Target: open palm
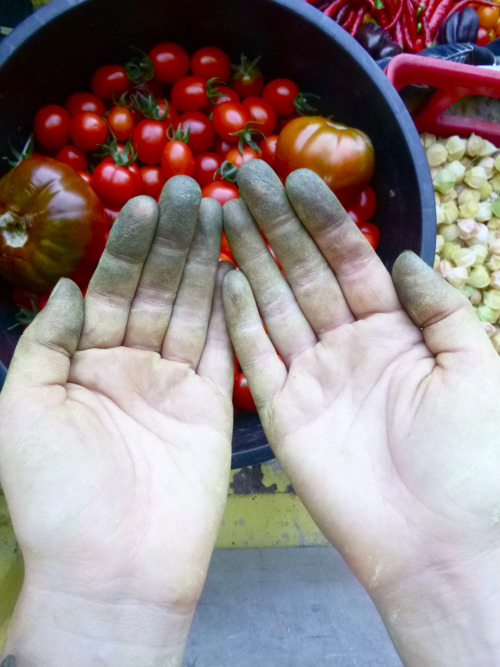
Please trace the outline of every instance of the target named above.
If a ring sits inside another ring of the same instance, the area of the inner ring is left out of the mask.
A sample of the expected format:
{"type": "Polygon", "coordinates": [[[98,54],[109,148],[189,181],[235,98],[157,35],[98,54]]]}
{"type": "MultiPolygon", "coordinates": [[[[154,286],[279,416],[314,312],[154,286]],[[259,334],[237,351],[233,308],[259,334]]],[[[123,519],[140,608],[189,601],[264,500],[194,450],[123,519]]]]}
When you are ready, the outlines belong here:
{"type": "Polygon", "coordinates": [[[467,300],[412,253],[403,253],[395,264],[392,277],[321,179],[305,169],[289,175],[285,190],[267,164],[252,161],[240,169],[238,182],[244,201],[230,202],[224,206],[224,230],[242,272],[231,272],[224,281],[224,301],[229,330],[239,359],[253,393],[268,440],[295,489],[326,536],[337,548],[375,599],[388,598],[406,581],[420,582],[433,571],[447,569],[469,552],[471,542],[486,555],[498,550],[498,532],[491,533],[492,520],[498,522],[498,480],[500,476],[500,445],[497,395],[500,388],[500,362],[467,300]],[[254,218],[264,232],[288,278],[286,282],[266,248],[254,218]],[[468,404],[480,386],[483,398],[472,414],[468,404]],[[261,316],[270,336],[262,328],[261,316]]]}
{"type": "Polygon", "coordinates": [[[165,186],[159,205],[147,196],[131,200],[120,214],[83,302],[79,289],[69,280],[62,281],[46,306],[20,340],[1,397],[0,461],[3,487],[26,565],[26,585],[47,585],[48,580],[74,596],[96,595],[104,600],[125,598],[164,608],[179,605],[191,613],[200,595],[225,503],[230,462],[233,355],[225,327],[220,291],[225,266],[217,271],[221,226],[221,208],[214,200],[201,200],[199,188],[190,178],[176,177],[165,186]]]}

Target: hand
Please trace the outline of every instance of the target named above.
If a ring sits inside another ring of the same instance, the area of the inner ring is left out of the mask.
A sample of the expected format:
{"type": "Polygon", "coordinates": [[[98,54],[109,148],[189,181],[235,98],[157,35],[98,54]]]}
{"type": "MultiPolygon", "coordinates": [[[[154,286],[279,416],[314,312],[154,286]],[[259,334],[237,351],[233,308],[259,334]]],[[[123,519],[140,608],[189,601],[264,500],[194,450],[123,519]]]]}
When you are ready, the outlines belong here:
{"type": "Polygon", "coordinates": [[[313,173],[303,169],[289,175],[285,190],[267,164],[253,160],[239,170],[238,183],[243,200],[228,201],[223,210],[225,234],[241,271],[228,273],[222,290],[228,326],[238,359],[248,380],[268,441],[296,491],[325,535],[340,552],[374,600],[404,662],[419,665],[497,664],[500,659],[498,573],[500,566],[500,361],[467,299],[412,253],[404,253],[396,260],[392,277],[325,184],[313,173]],[[253,217],[272,246],[289,282],[284,279],[266,248],[253,217]],[[464,628],[474,628],[472,641],[464,628]],[[263,331],[261,315],[270,336],[263,331]]]}
{"type": "Polygon", "coordinates": [[[217,270],[222,220],[220,205],[213,200],[201,200],[200,188],[188,177],[175,177],[166,184],[158,206],[150,197],[138,197],[126,204],[114,225],[105,250],[83,301],[78,287],[67,279],[58,283],[46,307],[24,333],[17,347],[0,400],[0,458],[1,480],[25,563],[25,581],[5,647],[23,665],[180,665],[192,615],[202,589],[226,499],[230,462],[233,409],[231,399],[234,357],[225,326],[220,289],[227,264],[217,270]]]}

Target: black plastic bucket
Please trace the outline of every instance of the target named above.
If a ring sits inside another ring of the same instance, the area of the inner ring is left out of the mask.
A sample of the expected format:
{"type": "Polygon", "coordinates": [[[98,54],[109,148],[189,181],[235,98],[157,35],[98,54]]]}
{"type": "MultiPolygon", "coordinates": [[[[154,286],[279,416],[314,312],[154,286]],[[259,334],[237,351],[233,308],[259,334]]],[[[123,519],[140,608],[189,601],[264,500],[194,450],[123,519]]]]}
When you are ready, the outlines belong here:
{"type": "MultiPolygon", "coordinates": [[[[201,46],[214,45],[224,48],[236,63],[243,52],[251,59],[258,57],[266,80],[279,76],[294,78],[302,91],[320,95],[322,107],[332,113],[334,119],[364,130],[371,138],[375,147],[376,167],[373,185],[377,195],[378,207],[374,220],[382,230],[378,253],[389,269],[400,251],[411,249],[431,265],[434,257],[436,230],[434,196],[428,166],[420,140],[410,116],[398,94],[372,58],[336,23],[302,0],[54,0],[21,23],[0,45],[0,156],[8,153],[9,141],[16,147],[22,146],[29,134],[34,113],[44,103],[63,103],[67,95],[78,90],[89,90],[90,76],[97,67],[110,63],[123,63],[133,55],[130,46],[148,49],[161,41],[176,41],[192,52],[201,46]]],[[[238,411],[235,416],[232,465],[238,467],[269,459],[272,455],[257,415],[238,411]]],[[[0,384],[20,332],[12,327],[15,312],[6,283],[0,283],[0,384]]]]}

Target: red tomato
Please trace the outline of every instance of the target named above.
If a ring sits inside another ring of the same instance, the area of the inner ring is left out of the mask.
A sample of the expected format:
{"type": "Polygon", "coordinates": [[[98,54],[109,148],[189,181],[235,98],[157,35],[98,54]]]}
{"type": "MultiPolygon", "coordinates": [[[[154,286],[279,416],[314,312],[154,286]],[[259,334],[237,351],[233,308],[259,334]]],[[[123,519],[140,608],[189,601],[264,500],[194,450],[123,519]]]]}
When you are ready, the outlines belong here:
{"type": "Polygon", "coordinates": [[[275,168],[279,176],[284,179],[293,171],[299,168],[308,168],[318,174],[339,197],[358,192],[367,186],[373,176],[374,162],[374,153],[373,146],[369,138],[364,132],[329,120],[318,116],[307,116],[294,119],[283,128],[279,135],[276,147],[275,168]]]}
{"type": "Polygon", "coordinates": [[[166,180],[175,175],[181,174],[189,176],[194,176],[195,166],[194,156],[190,148],[183,141],[177,140],[167,142],[163,149],[161,157],[161,173],[166,180]]]}
{"type": "Polygon", "coordinates": [[[220,252],[219,257],[219,261],[227,261],[231,263],[235,266],[236,266],[234,258],[232,255],[222,252],[220,252]]]}
{"type": "Polygon", "coordinates": [[[233,87],[241,98],[260,95],[264,85],[262,73],[257,64],[258,59],[250,62],[245,55],[242,55],[240,63],[235,69],[233,80],[233,87]]]}
{"type": "Polygon", "coordinates": [[[486,6],[479,6],[475,8],[479,19],[479,27],[489,30],[495,27],[500,17],[500,7],[486,6]]]}
{"type": "Polygon", "coordinates": [[[95,113],[100,116],[104,115],[106,108],[102,100],[92,93],[82,92],[76,92],[68,97],[65,102],[65,106],[71,117],[85,111],[90,111],[95,113]]]}
{"type": "Polygon", "coordinates": [[[91,183],[91,178],[92,180],[91,174],[85,171],[80,170],[76,172],[78,173],[78,175],[88,184],[90,185],[91,183]]]}
{"type": "Polygon", "coordinates": [[[69,133],[72,140],[76,146],[84,151],[94,151],[107,140],[108,128],[103,118],[92,112],[83,112],[71,118],[69,129],[69,133]]]}
{"type": "MultiPolygon", "coordinates": [[[[270,103],[262,98],[251,96],[245,98],[242,103],[250,113],[252,120],[255,121],[255,127],[267,136],[273,132],[276,126],[277,119],[274,109],[270,103]]],[[[252,122],[252,128],[254,125],[252,122]]]]}
{"type": "Polygon", "coordinates": [[[292,80],[285,78],[278,78],[270,81],[265,85],[262,91],[262,97],[272,105],[277,115],[282,116],[288,116],[295,113],[294,102],[295,98],[300,93],[298,86],[292,80]]]}
{"type": "Polygon", "coordinates": [[[81,283],[89,280],[104,247],[104,237],[106,230],[106,215],[102,204],[95,193],[71,167],[50,158],[27,158],[9,172],[0,180],[0,217],[9,217],[13,220],[11,229],[5,226],[0,237],[0,274],[11,283],[38,292],[52,288],[61,276],[69,276],[81,283]],[[50,256],[46,253],[50,247],[50,256]]]}
{"type": "Polygon", "coordinates": [[[365,187],[351,203],[351,209],[356,212],[359,218],[366,221],[371,219],[375,212],[377,203],[375,192],[370,186],[365,187]]]}
{"type": "Polygon", "coordinates": [[[216,78],[222,81],[226,81],[230,77],[232,70],[230,58],[223,50],[217,47],[209,46],[201,48],[194,53],[191,59],[191,70],[194,75],[201,77],[207,80],[211,78],[216,78]]]}
{"type": "Polygon", "coordinates": [[[478,35],[476,40],[476,44],[479,46],[486,46],[490,41],[490,34],[488,29],[486,28],[480,27],[478,31],[478,35]]]}
{"type": "Polygon", "coordinates": [[[134,118],[131,110],[124,106],[114,106],[109,111],[106,118],[108,125],[118,141],[123,142],[127,141],[130,137],[134,128],[134,118]]]}
{"type": "Polygon", "coordinates": [[[183,130],[189,130],[189,135],[187,143],[195,155],[200,153],[209,151],[214,145],[216,137],[215,131],[212,123],[205,114],[199,111],[189,111],[180,115],[177,120],[177,126],[180,125],[183,130]]]}
{"type": "Polygon", "coordinates": [[[266,162],[274,169],[276,146],[278,138],[278,134],[269,135],[259,143],[259,148],[261,149],[261,153],[260,158],[266,162]]]}
{"type": "Polygon", "coordinates": [[[143,184],[142,189],[143,194],[149,195],[155,199],[158,199],[166,179],[162,175],[160,167],[151,165],[150,165],[140,167],[140,171],[143,184]]]}
{"type": "Polygon", "coordinates": [[[242,371],[237,371],[235,375],[233,390],[233,403],[236,408],[248,411],[256,411],[255,403],[249,388],[248,383],[244,374],[242,371]]]}
{"type": "Polygon", "coordinates": [[[243,164],[248,161],[253,159],[257,159],[261,157],[260,153],[256,150],[248,146],[244,146],[241,153],[238,147],[234,147],[227,152],[225,159],[238,168],[243,164]]]}
{"type": "Polygon", "coordinates": [[[380,230],[377,226],[372,223],[364,221],[362,221],[356,224],[375,250],[381,238],[380,230]]]}
{"type": "Polygon", "coordinates": [[[144,119],[135,126],[132,136],[132,142],[138,153],[138,159],[146,164],[153,165],[159,165],[161,161],[162,151],[168,140],[166,132],[168,127],[161,121],[150,119],[144,119]]]}
{"type": "Polygon", "coordinates": [[[173,83],[185,76],[188,72],[190,67],[190,58],[186,50],[176,43],[168,42],[162,42],[151,49],[148,54],[153,63],[156,78],[163,83],[173,83]]]}
{"type": "Polygon", "coordinates": [[[215,173],[221,166],[223,159],[221,155],[213,152],[204,152],[195,156],[195,168],[194,177],[198,184],[202,187],[214,181],[215,173]]]}
{"type": "Polygon", "coordinates": [[[77,171],[85,171],[88,165],[88,158],[85,152],[77,147],[72,145],[66,145],[57,152],[55,159],[72,167],[77,171]]]}
{"type": "Polygon", "coordinates": [[[219,180],[208,184],[202,187],[202,197],[207,198],[215,198],[222,206],[231,199],[239,198],[239,194],[238,187],[234,184],[227,181],[219,180]]]}
{"type": "Polygon", "coordinates": [[[224,158],[227,153],[234,145],[225,141],[225,140],[220,137],[217,137],[214,147],[214,152],[220,155],[224,158]]]}
{"type": "Polygon", "coordinates": [[[127,77],[124,66],[118,65],[105,65],[96,70],[91,79],[91,87],[92,91],[95,95],[103,100],[110,100],[114,98],[118,99],[121,95],[129,90],[131,85],[127,77]]]}
{"type": "Polygon", "coordinates": [[[61,149],[68,141],[69,135],[70,117],[67,111],[64,107],[54,104],[50,104],[40,108],[35,115],[33,125],[33,130],[35,138],[43,147],[53,149],[61,149]]]}
{"type": "Polygon", "coordinates": [[[220,252],[225,254],[228,255],[232,256],[232,252],[229,245],[226,237],[224,232],[222,232],[221,239],[221,245],[220,252]]]}
{"type": "Polygon", "coordinates": [[[142,189],[142,179],[138,167],[133,163],[127,166],[121,166],[116,164],[111,157],[106,157],[97,165],[93,172],[91,181],[92,187],[103,203],[107,206],[112,208],[116,208],[120,207],[133,197],[141,193],[142,189]]]}
{"type": "Polygon", "coordinates": [[[243,129],[252,120],[249,112],[242,104],[238,104],[227,102],[215,107],[213,114],[212,122],[217,135],[229,143],[237,143],[239,138],[235,133],[243,129]]]}
{"type": "Polygon", "coordinates": [[[240,103],[240,98],[238,94],[237,94],[235,90],[227,86],[217,86],[218,95],[211,98],[209,104],[204,108],[204,112],[208,115],[213,112],[214,106],[227,102],[240,103]]]}
{"type": "Polygon", "coordinates": [[[208,99],[206,89],[206,82],[203,78],[192,75],[187,75],[174,83],[171,90],[171,98],[172,102],[177,109],[181,111],[200,111],[207,105],[208,99]]]}

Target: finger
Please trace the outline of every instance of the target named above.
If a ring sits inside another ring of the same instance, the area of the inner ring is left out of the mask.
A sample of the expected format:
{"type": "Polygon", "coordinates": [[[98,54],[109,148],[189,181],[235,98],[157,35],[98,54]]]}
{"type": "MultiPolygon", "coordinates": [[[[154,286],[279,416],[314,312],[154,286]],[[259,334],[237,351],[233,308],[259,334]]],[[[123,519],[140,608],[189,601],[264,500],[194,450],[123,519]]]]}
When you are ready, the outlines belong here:
{"type": "Polygon", "coordinates": [[[124,344],[130,347],[136,347],[160,352],[167,329],[197,220],[201,197],[201,191],[196,181],[186,176],[174,176],[164,185],[159,202],[159,219],[154,239],[144,266],[130,310],[124,344]]]}
{"type": "Polygon", "coordinates": [[[263,231],[276,254],[301,308],[315,332],[319,335],[343,323],[349,323],[354,320],[334,274],[313,240],[298,220],[279,178],[268,164],[260,160],[253,160],[243,164],[238,173],[238,184],[240,192],[257,223],[263,231]]]}
{"type": "Polygon", "coordinates": [[[83,299],[80,289],[72,280],[62,278],[56,285],[45,308],[39,313],[20,338],[11,362],[4,387],[3,392],[20,390],[47,385],[63,385],[67,382],[71,358],[76,350],[83,325],[83,299]]]}
{"type": "Polygon", "coordinates": [[[271,339],[288,367],[293,357],[317,343],[317,337],[296,301],[291,289],[268,250],[264,241],[244,201],[239,198],[227,202],[223,207],[224,230],[229,244],[239,268],[243,271],[251,286],[261,315],[265,323],[271,339]]]}
{"type": "Polygon", "coordinates": [[[477,360],[478,348],[489,351],[496,359],[497,355],[484,329],[468,299],[458,290],[451,285],[447,281],[412,252],[406,251],[399,256],[394,264],[392,272],[395,287],[403,307],[417,327],[421,328],[426,343],[431,352],[436,355],[448,352],[463,352],[477,360]]]}
{"type": "Polygon", "coordinates": [[[186,363],[196,370],[205,342],[212,304],[215,280],[219,258],[222,227],[222,208],[215,199],[206,198],[201,201],[198,222],[186,262],[166,335],[163,342],[162,357],[186,363]]]}
{"type": "Polygon", "coordinates": [[[158,218],[158,206],[152,198],[145,196],[138,196],[125,204],[113,225],[104,251],[86,292],[84,324],[79,349],[87,349],[95,347],[108,348],[121,345],[124,338],[131,305],[154,234],[158,218]]]}
{"type": "Polygon", "coordinates": [[[210,379],[221,392],[230,400],[232,393],[234,377],[234,351],[230,340],[225,318],[222,297],[222,285],[227,274],[234,267],[229,262],[221,261],[218,267],[214,292],[213,305],[211,313],[206,341],[197,371],[200,376],[210,379]]]}
{"type": "Polygon", "coordinates": [[[287,377],[287,371],[285,366],[278,356],[262,325],[258,309],[249,283],[241,271],[234,270],[229,272],[224,281],[223,288],[223,299],[225,315],[230,337],[234,347],[235,351],[246,377],[257,408],[263,408],[283,386],[287,377]]]}
{"type": "Polygon", "coordinates": [[[399,309],[400,305],[390,275],[380,259],[352,220],[347,214],[333,193],[318,175],[306,169],[301,169],[289,174],[286,184],[286,192],[298,216],[315,241],[334,272],[351,312],[357,318],[363,318],[373,313],[392,312],[399,309]]]}

